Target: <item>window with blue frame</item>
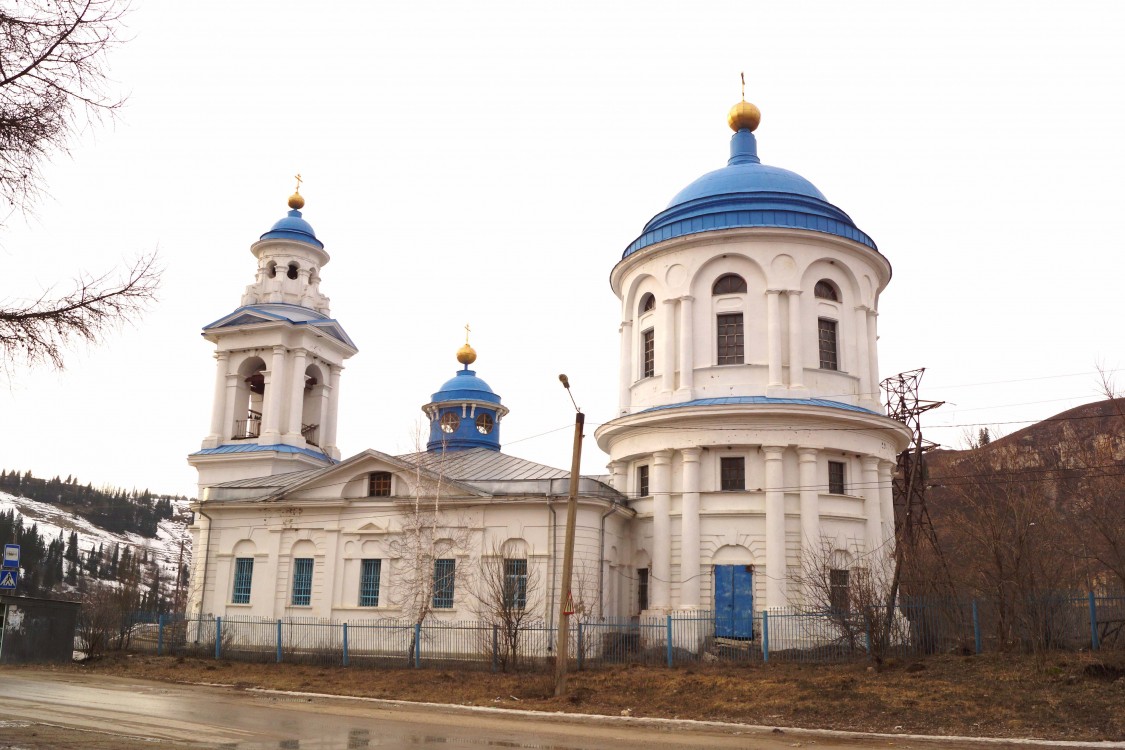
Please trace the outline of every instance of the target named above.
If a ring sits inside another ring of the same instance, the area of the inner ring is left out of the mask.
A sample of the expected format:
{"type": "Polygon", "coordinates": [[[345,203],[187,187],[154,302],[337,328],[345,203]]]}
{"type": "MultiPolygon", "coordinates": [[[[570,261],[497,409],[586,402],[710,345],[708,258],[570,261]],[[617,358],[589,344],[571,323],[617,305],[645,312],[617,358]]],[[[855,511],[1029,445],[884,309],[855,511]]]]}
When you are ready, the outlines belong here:
{"type": "Polygon", "coordinates": [[[504,559],[505,588],[505,604],[511,609],[522,610],[526,608],[527,590],[527,559],[504,559]]]}
{"type": "Polygon", "coordinates": [[[455,583],[455,559],[437,559],[434,564],[434,572],[432,605],[434,609],[451,609],[454,605],[455,583]]]}
{"type": "Polygon", "coordinates": [[[381,571],[381,559],[363,559],[362,562],[359,597],[359,606],[368,607],[376,607],[379,603],[379,594],[381,571]]]}
{"type": "Polygon", "coordinates": [[[234,581],[232,596],[232,603],[237,604],[248,604],[250,601],[253,567],[253,558],[236,558],[234,581]]]}
{"type": "Polygon", "coordinates": [[[308,606],[311,602],[313,563],[313,558],[296,558],[294,561],[292,587],[291,606],[308,606]]]}

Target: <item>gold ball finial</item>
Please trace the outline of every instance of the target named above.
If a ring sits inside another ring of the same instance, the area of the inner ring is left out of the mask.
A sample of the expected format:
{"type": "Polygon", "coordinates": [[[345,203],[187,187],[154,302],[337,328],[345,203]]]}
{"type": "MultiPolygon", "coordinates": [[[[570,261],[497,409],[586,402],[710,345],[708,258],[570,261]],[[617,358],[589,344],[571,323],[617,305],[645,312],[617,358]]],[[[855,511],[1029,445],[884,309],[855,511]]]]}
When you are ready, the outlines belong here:
{"type": "Polygon", "coordinates": [[[288,206],[294,210],[300,210],[305,204],[304,198],[297,192],[296,192],[290,196],[288,200],[288,206]]]}
{"type": "Polygon", "coordinates": [[[467,343],[457,351],[457,358],[458,362],[466,366],[473,364],[477,357],[475,350],[467,343]]]}
{"type": "Polygon", "coordinates": [[[758,126],[761,118],[761,113],[758,107],[753,104],[743,100],[734,105],[730,110],[728,116],[728,124],[732,130],[736,132],[742,129],[748,129],[753,132],[758,126]]]}

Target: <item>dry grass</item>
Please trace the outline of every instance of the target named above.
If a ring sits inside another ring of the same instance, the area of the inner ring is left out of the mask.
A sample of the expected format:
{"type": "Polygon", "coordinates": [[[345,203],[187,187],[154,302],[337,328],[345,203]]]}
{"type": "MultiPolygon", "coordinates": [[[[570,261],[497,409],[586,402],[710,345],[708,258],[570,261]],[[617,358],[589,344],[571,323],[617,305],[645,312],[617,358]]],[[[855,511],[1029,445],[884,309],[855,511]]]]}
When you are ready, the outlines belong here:
{"type": "Polygon", "coordinates": [[[667,669],[636,666],[571,673],[567,698],[553,698],[552,676],[538,673],[513,675],[471,671],[348,668],[245,663],[137,655],[112,658],[66,669],[179,682],[224,684],[413,701],[510,707],[534,710],[716,720],[766,725],[895,733],[1086,740],[1125,740],[1125,654],[1058,654],[1037,665],[1033,658],[1014,655],[942,656],[911,663],[893,663],[876,672],[865,664],[822,666],[781,664],[667,669]]]}

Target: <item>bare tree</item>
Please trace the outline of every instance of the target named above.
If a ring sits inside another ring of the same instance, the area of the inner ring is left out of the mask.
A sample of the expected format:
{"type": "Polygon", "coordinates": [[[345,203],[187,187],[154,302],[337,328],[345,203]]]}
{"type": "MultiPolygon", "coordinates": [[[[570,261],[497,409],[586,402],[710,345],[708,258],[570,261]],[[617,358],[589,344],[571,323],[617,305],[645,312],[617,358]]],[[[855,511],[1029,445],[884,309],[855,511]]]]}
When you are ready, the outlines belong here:
{"type": "Polygon", "coordinates": [[[476,613],[480,619],[496,628],[500,641],[497,655],[501,668],[505,671],[518,669],[523,652],[525,634],[534,627],[542,627],[543,621],[534,613],[541,612],[540,570],[523,554],[512,554],[500,547],[494,546],[490,553],[480,557],[473,595],[476,601],[476,613]]]}
{"type": "MultiPolygon", "coordinates": [[[[14,209],[26,209],[41,192],[41,164],[56,152],[67,153],[72,131],[119,108],[124,100],[107,92],[106,53],[120,42],[121,21],[128,5],[121,0],[23,0],[0,4],[0,196],[14,209]]],[[[108,331],[135,318],[154,298],[160,276],[152,255],[139,258],[117,280],[110,274],[95,276],[82,274],[74,282],[74,291],[52,298],[50,289],[31,299],[0,299],[0,354],[6,367],[19,358],[32,365],[46,362],[61,368],[63,347],[73,340],[97,341],[108,331]]]]}
{"type": "Polygon", "coordinates": [[[124,99],[107,94],[106,53],[120,42],[121,20],[127,6],[120,0],[22,0],[0,4],[0,194],[12,207],[25,207],[39,193],[41,181],[40,164],[54,152],[66,153],[72,131],[120,107],[124,99]]]}
{"type": "Polygon", "coordinates": [[[74,281],[74,290],[60,297],[51,297],[48,291],[32,301],[0,300],[0,357],[7,366],[20,359],[29,364],[49,363],[58,368],[63,367],[63,348],[75,341],[98,342],[104,334],[132,320],[154,301],[160,274],[154,254],[139,258],[120,278],[113,278],[108,274],[97,277],[81,276],[74,281]]]}

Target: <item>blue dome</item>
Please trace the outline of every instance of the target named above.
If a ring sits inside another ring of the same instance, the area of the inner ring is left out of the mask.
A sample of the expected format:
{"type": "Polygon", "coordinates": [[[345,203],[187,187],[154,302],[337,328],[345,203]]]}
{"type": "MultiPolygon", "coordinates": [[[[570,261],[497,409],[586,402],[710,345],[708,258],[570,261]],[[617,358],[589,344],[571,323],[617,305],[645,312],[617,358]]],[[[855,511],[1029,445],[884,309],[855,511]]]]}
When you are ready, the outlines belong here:
{"type": "Polygon", "coordinates": [[[431,400],[435,403],[454,400],[473,400],[499,404],[501,400],[484,380],[476,376],[475,371],[470,370],[466,368],[457,372],[455,376],[444,383],[438,392],[433,393],[431,400]]]}
{"type": "Polygon", "coordinates": [[[317,239],[312,227],[303,217],[299,210],[293,209],[288,212],[286,216],[275,223],[268,232],[261,235],[260,240],[273,239],[283,239],[294,240],[313,245],[319,249],[323,249],[323,243],[317,239]]]}
{"type": "Polygon", "coordinates": [[[703,175],[678,193],[664,210],[648,222],[642,233],[623,253],[623,258],[648,246],[673,238],[702,232],[729,228],[763,226],[805,229],[840,236],[877,250],[875,243],[857,227],[847,214],[827,201],[824,195],[806,179],[788,170],[761,164],[756,152],[756,138],[749,129],[741,129],[732,136],[730,157],[727,166],[703,175]]]}

